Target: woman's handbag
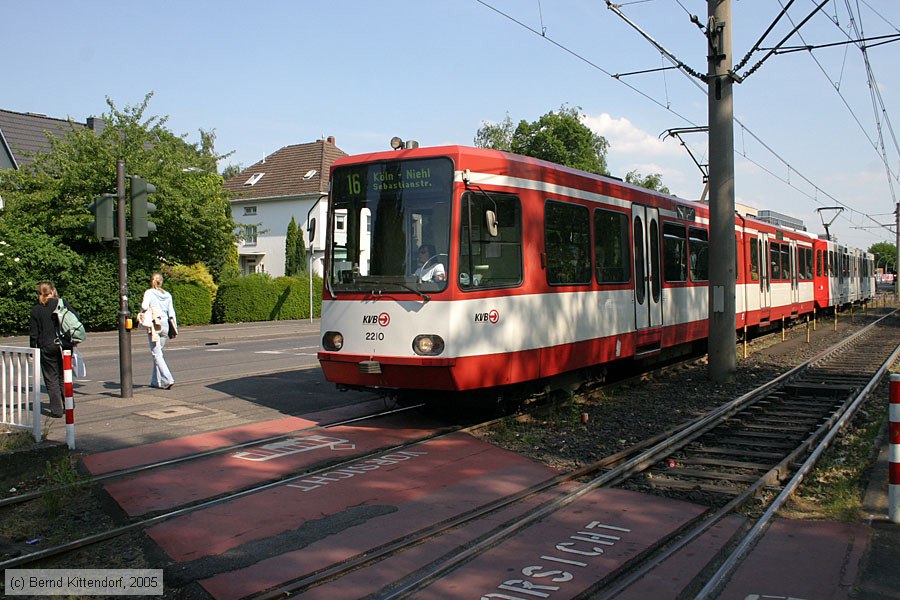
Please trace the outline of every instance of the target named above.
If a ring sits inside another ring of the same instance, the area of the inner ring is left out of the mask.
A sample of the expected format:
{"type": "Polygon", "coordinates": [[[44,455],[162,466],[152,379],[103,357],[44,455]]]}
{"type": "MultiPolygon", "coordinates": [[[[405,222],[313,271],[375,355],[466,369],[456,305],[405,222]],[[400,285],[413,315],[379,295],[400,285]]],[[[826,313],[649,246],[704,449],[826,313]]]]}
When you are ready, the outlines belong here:
{"type": "Polygon", "coordinates": [[[171,339],[176,337],[178,332],[176,327],[175,322],[172,318],[168,318],[168,323],[169,327],[168,332],[168,337],[171,339]]]}

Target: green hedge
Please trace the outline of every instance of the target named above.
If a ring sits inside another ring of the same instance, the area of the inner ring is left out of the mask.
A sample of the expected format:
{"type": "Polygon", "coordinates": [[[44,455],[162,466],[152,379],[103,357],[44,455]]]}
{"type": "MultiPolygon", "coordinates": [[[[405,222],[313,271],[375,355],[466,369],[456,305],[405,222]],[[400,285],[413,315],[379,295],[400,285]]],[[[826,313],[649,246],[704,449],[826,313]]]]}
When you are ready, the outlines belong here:
{"type": "Polygon", "coordinates": [[[179,326],[198,325],[206,325],[211,323],[212,313],[212,303],[209,292],[206,288],[196,283],[170,282],[163,285],[172,294],[179,326]]]}
{"type": "MultiPolygon", "coordinates": [[[[272,278],[263,272],[223,282],[219,286],[212,310],[213,322],[218,323],[305,319],[310,317],[309,300],[309,276],[286,277],[272,278]]],[[[314,276],[313,287],[313,315],[318,317],[321,313],[322,279],[314,276]]]]}

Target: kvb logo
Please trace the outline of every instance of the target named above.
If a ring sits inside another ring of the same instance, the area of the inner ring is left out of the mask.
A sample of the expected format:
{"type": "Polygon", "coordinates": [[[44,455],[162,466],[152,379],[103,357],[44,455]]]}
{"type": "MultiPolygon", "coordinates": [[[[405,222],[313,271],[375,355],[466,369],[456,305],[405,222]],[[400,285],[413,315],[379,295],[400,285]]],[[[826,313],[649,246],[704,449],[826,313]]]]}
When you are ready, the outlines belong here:
{"type": "Polygon", "coordinates": [[[500,317],[499,311],[494,309],[487,312],[479,312],[474,314],[474,323],[486,323],[495,324],[499,321],[500,317]]]}
{"type": "Polygon", "coordinates": [[[390,316],[387,312],[383,312],[379,314],[373,314],[363,315],[362,319],[363,325],[372,325],[376,324],[382,327],[388,326],[390,322],[390,316]]]}

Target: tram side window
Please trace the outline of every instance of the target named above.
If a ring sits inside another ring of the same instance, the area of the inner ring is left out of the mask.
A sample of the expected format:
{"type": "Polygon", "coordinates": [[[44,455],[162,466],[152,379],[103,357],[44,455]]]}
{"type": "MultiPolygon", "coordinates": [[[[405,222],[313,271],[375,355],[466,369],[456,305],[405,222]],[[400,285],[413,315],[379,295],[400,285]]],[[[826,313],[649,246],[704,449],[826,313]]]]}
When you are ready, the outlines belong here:
{"type": "Polygon", "coordinates": [[[602,284],[609,283],[627,283],[631,278],[630,265],[630,247],[628,234],[629,226],[629,218],[627,214],[597,209],[594,213],[594,232],[597,281],[602,284]]]}
{"type": "Polygon", "coordinates": [[[815,250],[815,277],[821,277],[822,273],[822,252],[819,248],[819,250],[815,250]]]}
{"type": "Polygon", "coordinates": [[[780,252],[780,245],[776,242],[769,242],[769,248],[770,280],[774,281],[782,279],[781,271],[780,252]]]}
{"type": "Polygon", "coordinates": [[[507,194],[467,193],[462,196],[460,223],[459,287],[464,290],[517,286],[523,282],[521,207],[519,197],[507,194]],[[488,221],[488,213],[496,216],[496,235],[492,235],[488,221]]]}
{"type": "Polygon", "coordinates": [[[545,206],[545,245],[547,280],[551,285],[584,284],[591,282],[590,216],[588,208],[580,205],[548,200],[545,206]]]}
{"type": "Polygon", "coordinates": [[[686,227],[673,223],[663,223],[663,264],[666,282],[682,282],[687,281],[687,270],[688,260],[686,227]]]}
{"type": "Polygon", "coordinates": [[[689,232],[690,272],[692,281],[707,281],[709,277],[708,262],[708,232],[704,229],[690,227],[689,232]]]}
{"type": "Polygon", "coordinates": [[[757,238],[750,238],[749,242],[750,246],[750,279],[753,281],[759,281],[760,277],[759,270],[759,253],[757,241],[757,238]]]}
{"type": "Polygon", "coordinates": [[[802,248],[803,256],[804,273],[803,278],[808,280],[813,278],[813,248],[802,248]]]}
{"type": "Polygon", "coordinates": [[[781,268],[782,278],[785,280],[790,280],[793,276],[790,258],[791,249],[789,244],[781,244],[781,268]]]}

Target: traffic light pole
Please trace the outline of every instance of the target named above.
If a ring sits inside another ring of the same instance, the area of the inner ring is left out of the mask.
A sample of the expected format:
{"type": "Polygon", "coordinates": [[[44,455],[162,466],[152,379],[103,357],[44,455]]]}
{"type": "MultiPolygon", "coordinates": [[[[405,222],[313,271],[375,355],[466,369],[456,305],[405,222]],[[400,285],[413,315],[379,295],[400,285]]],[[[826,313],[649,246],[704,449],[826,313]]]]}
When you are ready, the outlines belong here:
{"type": "Polygon", "coordinates": [[[736,301],[735,296],[736,276],[733,109],[731,62],[732,31],[731,0],[708,0],[708,23],[707,34],[709,38],[708,81],[710,227],[709,336],[709,377],[713,382],[724,383],[733,380],[736,364],[736,301]]]}
{"type": "Polygon", "coordinates": [[[118,203],[117,226],[119,245],[118,251],[119,267],[119,274],[120,304],[118,320],[119,362],[120,370],[121,398],[133,398],[132,371],[132,359],[129,332],[127,328],[128,308],[127,269],[127,238],[126,217],[125,164],[124,160],[117,160],[117,195],[118,203]]]}

